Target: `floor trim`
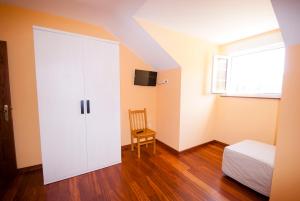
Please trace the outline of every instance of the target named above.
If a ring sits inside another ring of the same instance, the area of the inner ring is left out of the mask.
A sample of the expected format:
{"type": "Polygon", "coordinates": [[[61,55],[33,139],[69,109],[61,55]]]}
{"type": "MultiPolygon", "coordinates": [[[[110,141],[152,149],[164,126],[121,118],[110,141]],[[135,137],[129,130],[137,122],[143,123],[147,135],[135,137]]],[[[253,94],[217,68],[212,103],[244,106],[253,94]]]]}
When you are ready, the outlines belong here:
{"type": "Polygon", "coordinates": [[[121,146],[121,150],[124,150],[131,149],[131,144],[127,144],[129,145],[123,145],[121,146]]]}
{"type": "Polygon", "coordinates": [[[225,146],[229,146],[229,144],[216,140],[211,141],[214,143],[215,143],[225,146]]]}
{"type": "MultiPolygon", "coordinates": [[[[164,143],[159,140],[156,139],[156,143],[159,144],[171,152],[175,154],[179,154],[179,152],[173,148],[168,145],[164,143]]],[[[129,145],[123,145],[121,146],[121,150],[126,150],[131,149],[131,144],[127,144],[129,145]]]]}
{"type": "Polygon", "coordinates": [[[156,140],[157,143],[161,145],[161,146],[165,148],[174,154],[178,154],[181,153],[177,150],[166,144],[159,140],[156,140]]]}
{"type": "Polygon", "coordinates": [[[27,167],[21,168],[18,169],[18,174],[23,174],[34,171],[41,170],[42,168],[42,164],[40,164],[36,165],[27,167]]]}
{"type": "MultiPolygon", "coordinates": [[[[195,150],[196,149],[206,145],[215,143],[219,144],[223,146],[228,146],[228,144],[221,142],[217,140],[212,140],[208,142],[201,144],[195,146],[181,151],[179,151],[175,149],[161,141],[156,139],[156,142],[174,154],[176,154],[176,155],[191,151],[195,150]]],[[[122,150],[126,150],[131,148],[131,144],[127,144],[129,145],[124,145],[122,146],[122,150]]]]}
{"type": "Polygon", "coordinates": [[[218,144],[224,146],[228,146],[229,144],[224,143],[217,140],[212,140],[205,143],[201,144],[200,144],[190,148],[180,151],[179,153],[183,153],[187,152],[192,151],[201,147],[205,146],[209,144],[218,144]]]}
{"type": "Polygon", "coordinates": [[[201,147],[205,146],[214,142],[214,140],[210,141],[209,141],[205,143],[194,146],[184,150],[180,151],[180,153],[184,153],[192,151],[201,147]]]}
{"type": "MultiPolygon", "coordinates": [[[[196,149],[209,144],[215,143],[219,144],[223,146],[228,146],[228,144],[221,142],[217,140],[214,140],[189,148],[182,151],[179,151],[173,148],[159,140],[156,140],[156,142],[174,154],[178,155],[184,153],[195,150],[196,149]]],[[[42,169],[42,164],[38,164],[38,165],[31,166],[17,169],[19,175],[20,174],[24,174],[29,172],[36,171],[42,169]]],[[[131,144],[127,144],[129,145],[124,145],[120,148],[123,150],[126,150],[131,148],[131,144]]]]}

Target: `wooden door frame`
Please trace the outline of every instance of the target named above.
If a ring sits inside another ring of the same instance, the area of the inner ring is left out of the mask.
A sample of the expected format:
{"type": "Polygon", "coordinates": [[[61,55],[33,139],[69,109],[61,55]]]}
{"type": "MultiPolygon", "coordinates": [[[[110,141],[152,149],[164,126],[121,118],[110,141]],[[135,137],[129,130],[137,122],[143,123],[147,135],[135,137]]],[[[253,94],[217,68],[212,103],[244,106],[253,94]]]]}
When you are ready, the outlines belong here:
{"type": "MultiPolygon", "coordinates": [[[[4,49],[2,57],[0,60],[2,59],[4,66],[2,73],[4,74],[5,80],[2,85],[5,89],[3,90],[3,94],[0,94],[5,103],[3,103],[8,105],[9,114],[8,112],[8,122],[4,122],[7,124],[7,127],[9,134],[2,139],[3,141],[6,140],[9,144],[9,150],[7,150],[9,154],[9,158],[7,158],[10,167],[9,170],[5,176],[1,175],[3,173],[0,173],[0,176],[3,181],[3,186],[8,181],[14,177],[17,173],[16,155],[15,146],[13,127],[13,124],[11,110],[12,110],[11,105],[11,95],[10,91],[9,72],[8,62],[7,47],[7,42],[5,41],[1,41],[0,39],[0,49],[4,49]],[[4,138],[7,137],[7,139],[4,138]]],[[[3,107],[1,104],[0,112],[1,118],[0,116],[0,121],[5,121],[3,115],[3,107]]],[[[0,192],[0,196],[1,198],[1,194],[4,192],[0,192]]],[[[1,62],[0,65],[2,65],[1,62]]]]}

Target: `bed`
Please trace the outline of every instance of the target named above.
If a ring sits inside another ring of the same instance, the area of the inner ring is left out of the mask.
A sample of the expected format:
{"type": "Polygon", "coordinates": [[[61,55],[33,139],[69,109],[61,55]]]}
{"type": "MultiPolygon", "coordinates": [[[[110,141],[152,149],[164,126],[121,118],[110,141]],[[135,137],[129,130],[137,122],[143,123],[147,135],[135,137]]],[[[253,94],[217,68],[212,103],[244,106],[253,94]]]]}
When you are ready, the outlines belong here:
{"type": "Polygon", "coordinates": [[[275,155],[275,146],[252,140],[244,140],[244,141],[225,147],[223,155],[222,168],[223,173],[228,176],[234,179],[244,185],[266,196],[270,195],[272,179],[274,163],[275,155]]]}

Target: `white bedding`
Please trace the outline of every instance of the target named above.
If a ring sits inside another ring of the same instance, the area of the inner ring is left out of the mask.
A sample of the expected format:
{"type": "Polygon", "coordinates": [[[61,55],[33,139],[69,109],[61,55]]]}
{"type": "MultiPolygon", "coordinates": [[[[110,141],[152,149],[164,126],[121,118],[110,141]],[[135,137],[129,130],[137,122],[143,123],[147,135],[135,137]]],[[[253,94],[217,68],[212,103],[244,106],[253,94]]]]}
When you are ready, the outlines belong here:
{"type": "Polygon", "coordinates": [[[275,155],[275,146],[251,140],[246,140],[239,143],[228,146],[225,149],[223,155],[222,169],[223,173],[243,184],[260,193],[264,195],[269,196],[270,194],[272,179],[275,155]]]}

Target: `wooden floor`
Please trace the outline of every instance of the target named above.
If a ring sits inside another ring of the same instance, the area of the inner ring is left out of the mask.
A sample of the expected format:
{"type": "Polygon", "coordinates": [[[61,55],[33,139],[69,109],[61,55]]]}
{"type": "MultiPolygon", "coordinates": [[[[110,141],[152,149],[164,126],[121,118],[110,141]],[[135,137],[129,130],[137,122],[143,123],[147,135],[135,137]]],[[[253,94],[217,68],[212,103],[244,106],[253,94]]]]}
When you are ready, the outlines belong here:
{"type": "Polygon", "coordinates": [[[66,201],[70,200],[79,201],[125,200],[140,200],[145,201],[149,200],[153,201],[158,200],[185,200],[189,201],[198,200],[267,200],[269,199],[257,193],[227,177],[224,177],[221,171],[221,163],[224,146],[218,143],[212,143],[187,152],[177,155],[167,149],[158,143],[157,150],[157,154],[153,156],[151,146],[142,148],[141,159],[137,159],[136,153],[129,150],[123,150],[122,155],[122,164],[117,165],[90,173],[44,186],[42,183],[42,174],[41,170],[31,172],[23,174],[17,177],[5,195],[4,200],[35,201],[40,201],[44,200],[51,201],[66,201]]]}

